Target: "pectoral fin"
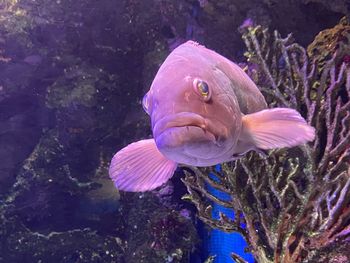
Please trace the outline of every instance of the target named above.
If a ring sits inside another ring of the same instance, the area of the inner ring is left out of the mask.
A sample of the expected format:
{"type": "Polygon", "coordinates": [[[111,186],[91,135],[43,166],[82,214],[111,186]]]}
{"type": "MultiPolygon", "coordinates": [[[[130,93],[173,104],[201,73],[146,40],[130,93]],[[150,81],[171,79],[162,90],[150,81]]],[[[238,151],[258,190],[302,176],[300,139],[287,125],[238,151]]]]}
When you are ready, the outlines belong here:
{"type": "Polygon", "coordinates": [[[240,139],[242,145],[243,144],[250,145],[251,148],[256,148],[266,150],[275,148],[290,147],[296,146],[314,140],[315,134],[315,129],[306,123],[305,119],[294,109],[282,108],[276,108],[274,109],[269,109],[246,115],[242,117],[243,124],[242,135],[240,139]]]}
{"type": "Polygon", "coordinates": [[[166,182],[173,174],[177,166],[177,163],[167,159],[160,153],[156,146],[154,139],[149,139],[147,140],[143,140],[130,144],[115,154],[111,162],[109,170],[109,174],[111,178],[115,183],[116,186],[119,190],[137,192],[152,190],[166,182]]]}

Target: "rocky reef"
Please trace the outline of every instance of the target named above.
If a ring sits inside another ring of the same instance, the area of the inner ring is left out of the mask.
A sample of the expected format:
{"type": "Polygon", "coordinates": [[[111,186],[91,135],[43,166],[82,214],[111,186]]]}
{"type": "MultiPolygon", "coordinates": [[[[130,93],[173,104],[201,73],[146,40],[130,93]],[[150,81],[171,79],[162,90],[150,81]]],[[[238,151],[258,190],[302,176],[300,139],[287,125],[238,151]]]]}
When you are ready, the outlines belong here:
{"type": "MultiPolygon", "coordinates": [[[[189,192],[185,198],[190,200],[197,206],[199,217],[205,222],[215,228],[230,232],[235,231],[241,233],[249,244],[249,249],[258,262],[348,262],[350,258],[349,248],[350,244],[350,68],[348,57],[349,39],[349,21],[344,17],[339,24],[331,29],[322,31],[308,47],[310,58],[305,48],[294,42],[291,33],[285,39],[276,31],[272,32],[260,26],[249,26],[241,28],[247,48],[247,71],[259,86],[272,107],[288,107],[297,109],[316,130],[317,135],[315,141],[306,145],[291,149],[272,150],[266,158],[253,152],[232,164],[223,164],[221,173],[211,168],[192,169],[193,173],[188,172],[184,180],[189,192]],[[218,221],[212,219],[211,205],[207,205],[209,199],[235,211],[235,220],[230,220],[223,213],[218,221]],[[231,200],[221,200],[207,192],[207,184],[230,195],[231,200]],[[217,182],[206,175],[211,172],[221,179],[217,182]],[[325,38],[332,41],[319,41],[325,38]],[[334,38],[335,34],[343,37],[334,38]]],[[[236,255],[232,255],[239,262],[244,262],[236,255]]]]}
{"type": "Polygon", "coordinates": [[[142,111],[140,100],[155,71],[168,52],[167,43],[162,37],[159,27],[161,16],[157,9],[144,13],[145,6],[152,5],[153,1],[113,1],[107,0],[97,3],[89,1],[25,1],[8,0],[0,2],[0,159],[0,262],[186,262],[198,240],[193,220],[181,214],[181,200],[153,193],[141,194],[120,194],[108,177],[108,167],[111,157],[115,151],[131,141],[150,136],[149,123],[142,111]],[[161,232],[154,230],[157,225],[163,225],[161,232]]]}

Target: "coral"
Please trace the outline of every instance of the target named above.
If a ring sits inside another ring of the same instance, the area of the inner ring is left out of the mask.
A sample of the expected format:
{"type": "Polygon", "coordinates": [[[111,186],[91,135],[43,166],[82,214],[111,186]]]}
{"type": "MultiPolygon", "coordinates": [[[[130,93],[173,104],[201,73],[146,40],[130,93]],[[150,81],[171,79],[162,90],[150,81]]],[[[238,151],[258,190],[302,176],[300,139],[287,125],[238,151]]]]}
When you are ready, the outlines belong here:
{"type": "Polygon", "coordinates": [[[190,252],[194,247],[198,241],[196,230],[190,219],[183,217],[178,211],[173,208],[164,207],[159,205],[159,198],[151,193],[143,193],[135,195],[127,193],[122,196],[126,201],[121,210],[123,218],[126,222],[127,226],[125,230],[126,241],[128,246],[124,256],[126,262],[134,263],[139,262],[149,263],[164,262],[186,262],[190,252]]]}
{"type": "Polygon", "coordinates": [[[308,58],[306,50],[301,46],[293,42],[291,34],[284,38],[276,31],[271,35],[267,29],[258,26],[244,28],[243,37],[247,47],[248,64],[259,70],[253,77],[260,87],[271,106],[289,107],[297,109],[316,130],[316,138],[314,142],[296,148],[274,150],[265,158],[255,153],[251,153],[234,163],[223,164],[221,173],[212,168],[191,168],[192,172],[187,171],[184,181],[190,193],[185,198],[191,200],[197,207],[199,217],[206,223],[213,227],[229,232],[235,231],[241,233],[249,244],[249,248],[258,262],[313,262],[321,256],[325,262],[329,262],[331,254],[337,254],[338,259],[350,257],[346,245],[350,238],[350,66],[338,58],[338,50],[333,52],[322,68],[317,68],[317,58],[308,58]],[[208,199],[235,210],[235,217],[232,221],[222,213],[219,220],[213,220],[208,199]],[[220,200],[208,192],[206,188],[207,184],[230,195],[230,200],[220,200]],[[346,249],[326,255],[325,251],[332,247],[342,247],[346,249]],[[208,172],[214,174],[219,178],[219,183],[207,176],[208,172]]]}
{"type": "Polygon", "coordinates": [[[308,56],[316,62],[317,60],[317,67],[321,70],[328,60],[337,52],[335,63],[339,64],[339,60],[343,60],[345,55],[349,55],[350,51],[350,25],[348,19],[345,17],[341,19],[340,23],[333,28],[324,30],[319,33],[315,38],[313,42],[308,46],[307,50],[308,56]]]}

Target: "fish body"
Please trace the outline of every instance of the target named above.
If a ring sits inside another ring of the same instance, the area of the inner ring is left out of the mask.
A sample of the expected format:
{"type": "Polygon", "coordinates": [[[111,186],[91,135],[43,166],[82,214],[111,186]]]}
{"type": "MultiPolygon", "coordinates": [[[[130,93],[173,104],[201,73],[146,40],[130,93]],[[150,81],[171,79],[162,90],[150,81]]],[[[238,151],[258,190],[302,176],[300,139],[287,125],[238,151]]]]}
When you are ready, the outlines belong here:
{"type": "Polygon", "coordinates": [[[144,140],[130,144],[115,154],[112,160],[109,172],[116,185],[120,190],[131,191],[145,191],[154,189],[168,180],[173,174],[178,164],[183,164],[195,166],[209,166],[233,160],[251,150],[258,151],[283,147],[292,147],[313,140],[315,135],[314,128],[308,125],[298,112],[292,109],[282,108],[268,109],[265,99],[254,83],[239,66],[219,54],[192,41],[188,41],[173,50],[160,67],[153,81],[150,89],[144,97],[143,102],[143,107],[150,117],[153,135],[154,139],[144,140]]]}

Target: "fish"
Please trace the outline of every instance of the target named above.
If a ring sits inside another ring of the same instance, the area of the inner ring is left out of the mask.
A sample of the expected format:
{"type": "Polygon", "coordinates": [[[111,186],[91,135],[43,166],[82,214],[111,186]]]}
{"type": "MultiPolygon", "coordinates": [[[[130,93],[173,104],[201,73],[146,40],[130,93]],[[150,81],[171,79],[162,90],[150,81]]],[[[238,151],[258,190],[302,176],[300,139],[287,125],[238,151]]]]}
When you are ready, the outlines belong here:
{"type": "Polygon", "coordinates": [[[150,191],[162,185],[172,177],[179,164],[190,166],[204,167],[232,161],[240,158],[250,151],[263,152],[272,149],[297,146],[315,140],[315,129],[307,123],[297,110],[289,108],[268,108],[264,97],[256,85],[240,67],[230,60],[210,49],[193,41],[188,41],[173,50],[164,61],[157,72],[149,90],[143,98],[142,103],[144,109],[150,117],[153,138],[141,140],[130,144],[116,153],[113,157],[109,169],[109,175],[118,189],[122,191],[139,192],[150,191]]]}
{"type": "Polygon", "coordinates": [[[30,55],[24,58],[23,61],[24,62],[28,64],[33,66],[37,66],[37,65],[41,64],[43,59],[42,58],[40,55],[34,54],[35,55],[30,55]]]}
{"type": "Polygon", "coordinates": [[[120,207],[120,203],[119,202],[120,198],[120,194],[114,186],[113,182],[106,176],[102,178],[97,178],[92,183],[97,185],[97,187],[87,192],[79,199],[79,203],[77,208],[74,212],[76,217],[83,220],[87,219],[96,221],[108,214],[117,212],[120,207]]]}

